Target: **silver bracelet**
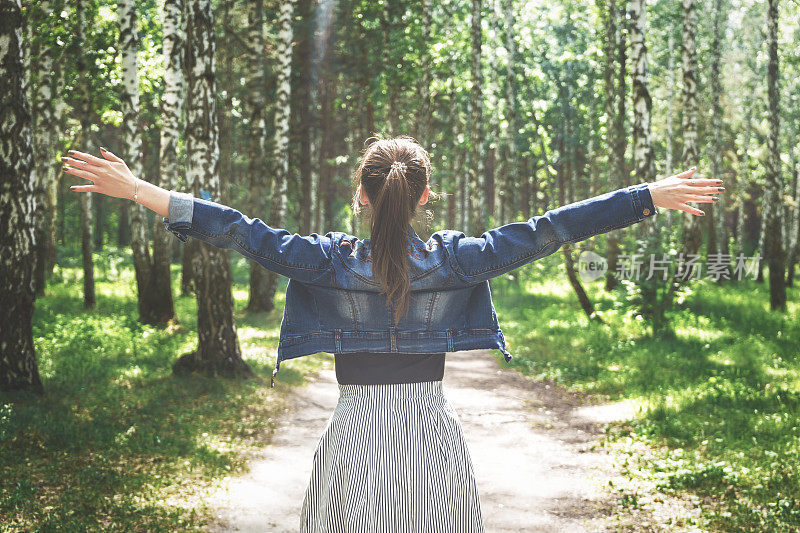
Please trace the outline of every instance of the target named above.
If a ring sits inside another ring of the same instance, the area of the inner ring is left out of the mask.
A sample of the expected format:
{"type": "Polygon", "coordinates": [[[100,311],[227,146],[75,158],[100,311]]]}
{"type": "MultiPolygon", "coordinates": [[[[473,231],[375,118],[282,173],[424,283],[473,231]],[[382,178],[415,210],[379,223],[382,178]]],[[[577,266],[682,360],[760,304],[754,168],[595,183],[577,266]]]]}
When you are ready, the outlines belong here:
{"type": "Polygon", "coordinates": [[[137,202],[138,198],[138,184],[139,180],[138,178],[134,178],[135,180],[135,191],[133,197],[133,201],[136,202],[137,202]]]}

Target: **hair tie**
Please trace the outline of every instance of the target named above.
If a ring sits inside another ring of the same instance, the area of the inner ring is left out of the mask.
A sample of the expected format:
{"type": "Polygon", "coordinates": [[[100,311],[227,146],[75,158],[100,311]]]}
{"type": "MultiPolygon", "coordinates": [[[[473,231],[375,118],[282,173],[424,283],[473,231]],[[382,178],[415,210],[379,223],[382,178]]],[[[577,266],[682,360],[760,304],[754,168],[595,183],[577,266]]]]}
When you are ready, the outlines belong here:
{"type": "Polygon", "coordinates": [[[408,169],[405,163],[398,161],[394,161],[391,166],[391,169],[396,170],[400,170],[398,171],[404,172],[408,169]]]}

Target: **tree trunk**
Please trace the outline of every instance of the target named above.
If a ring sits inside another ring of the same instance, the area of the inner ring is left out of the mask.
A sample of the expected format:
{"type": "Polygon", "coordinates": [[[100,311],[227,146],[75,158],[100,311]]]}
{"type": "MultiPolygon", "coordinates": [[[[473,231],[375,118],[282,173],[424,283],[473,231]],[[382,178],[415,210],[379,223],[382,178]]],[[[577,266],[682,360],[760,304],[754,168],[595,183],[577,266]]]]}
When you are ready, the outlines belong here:
{"type": "MultiPolygon", "coordinates": [[[[312,69],[311,48],[313,41],[313,25],[308,22],[302,26],[303,32],[299,35],[295,46],[296,54],[296,64],[300,66],[300,80],[295,96],[298,125],[299,148],[298,169],[301,183],[302,215],[300,232],[305,235],[312,232],[313,209],[312,202],[312,154],[311,150],[312,134],[311,126],[312,118],[311,108],[314,104],[311,98],[312,69]]],[[[298,17],[305,22],[313,20],[313,0],[298,0],[298,17]]]]}
{"type": "MultiPolygon", "coordinates": [[[[165,66],[164,79],[164,92],[161,102],[161,120],[159,170],[159,186],[173,191],[177,186],[177,179],[180,172],[177,145],[180,135],[184,85],[183,74],[183,52],[185,40],[185,11],[184,0],[165,0],[163,8],[163,43],[162,52],[165,66]]],[[[174,236],[164,228],[162,218],[156,215],[154,223],[153,263],[151,291],[155,293],[152,312],[155,323],[164,324],[175,318],[170,269],[174,236]]]]}
{"type": "Polygon", "coordinates": [[[0,142],[4,148],[0,152],[0,247],[3,251],[0,272],[0,316],[3,326],[0,330],[0,391],[26,390],[43,393],[33,342],[32,321],[35,300],[34,271],[36,265],[36,199],[32,174],[33,166],[31,144],[31,119],[28,99],[26,93],[26,75],[23,63],[23,46],[22,37],[24,22],[19,0],[0,2],[0,90],[4,105],[0,106],[0,142]]]}
{"type": "MultiPolygon", "coordinates": [[[[713,7],[713,20],[712,59],[710,80],[711,84],[712,116],[712,144],[710,156],[711,162],[711,174],[716,179],[720,179],[722,171],[721,155],[723,150],[721,140],[722,118],[722,109],[720,103],[722,89],[721,80],[721,52],[722,40],[724,33],[722,0],[714,0],[713,7]]],[[[708,204],[705,210],[707,214],[709,234],[709,253],[727,253],[727,239],[725,223],[725,195],[719,195],[716,204],[708,204]]]]}
{"type": "Polygon", "coordinates": [[[488,226],[488,215],[480,199],[485,197],[484,163],[485,149],[483,135],[483,82],[481,58],[482,54],[482,0],[471,0],[471,52],[470,75],[472,82],[470,91],[468,124],[470,135],[469,151],[466,163],[468,180],[464,192],[465,213],[467,217],[465,221],[465,231],[470,231],[474,234],[481,234],[488,226]]]}
{"type": "MultiPolygon", "coordinates": [[[[118,10],[120,34],[120,50],[122,69],[122,76],[120,106],[122,111],[123,149],[123,157],[134,176],[140,179],[145,179],[143,171],[141,138],[138,131],[139,109],[138,65],[137,60],[138,38],[137,17],[134,0],[121,0],[118,4],[118,10]]],[[[155,323],[151,314],[150,299],[155,296],[150,293],[152,270],[149,245],[146,234],[144,206],[129,201],[126,206],[129,211],[131,236],[131,245],[137,285],[138,309],[141,322],[149,324],[155,323]]]]}
{"type": "Polygon", "coordinates": [[[516,87],[516,72],[517,52],[514,27],[515,23],[515,12],[512,0],[503,0],[502,9],[505,15],[505,45],[507,53],[506,74],[506,116],[507,126],[505,132],[506,157],[503,166],[503,179],[501,183],[503,210],[504,214],[501,218],[502,224],[516,218],[515,203],[515,197],[518,191],[517,180],[524,178],[519,167],[517,146],[518,122],[518,113],[516,87]]]}
{"type": "MultiPolygon", "coordinates": [[[[615,101],[617,97],[614,74],[616,58],[618,9],[616,0],[599,0],[598,5],[604,24],[604,38],[603,42],[604,60],[604,88],[605,92],[604,109],[606,120],[606,150],[608,154],[608,160],[609,186],[615,189],[620,188],[622,177],[617,173],[619,166],[616,160],[617,156],[616,148],[615,107],[615,101]]],[[[605,278],[605,290],[611,291],[619,284],[615,275],[619,252],[619,238],[616,232],[610,232],[606,237],[608,269],[605,278]]]]}
{"type": "MultiPolygon", "coordinates": [[[[252,375],[252,371],[242,358],[234,318],[234,304],[231,289],[232,277],[228,252],[192,238],[187,245],[196,250],[191,254],[192,278],[197,298],[198,350],[181,356],[173,366],[173,373],[182,374],[197,371],[207,374],[236,377],[252,375]]],[[[190,0],[188,4],[187,65],[189,92],[187,115],[187,180],[194,185],[193,195],[199,196],[200,190],[207,191],[214,202],[219,199],[221,192],[219,173],[219,160],[214,59],[214,33],[213,14],[210,0],[190,0]]]]}
{"type": "Polygon", "coordinates": [[[785,262],[786,258],[783,243],[784,214],[783,203],[783,185],[781,173],[780,144],[780,111],[778,41],[778,0],[768,0],[768,74],[767,78],[769,110],[769,133],[767,139],[767,186],[772,203],[769,207],[764,221],[765,233],[765,258],[768,262],[770,289],[770,306],[772,310],[786,311],[785,262]]]}
{"type": "MultiPolygon", "coordinates": [[[[51,182],[56,179],[53,145],[53,77],[53,52],[49,43],[43,42],[43,32],[36,32],[32,37],[32,55],[36,73],[35,102],[31,105],[33,128],[33,152],[40,155],[34,160],[34,187],[36,199],[36,210],[34,214],[36,233],[35,273],[34,277],[36,294],[40,296],[44,294],[48,257],[51,253],[48,249],[48,197],[47,192],[51,187],[51,182]]],[[[35,5],[29,6],[33,11],[28,23],[38,29],[48,28],[52,21],[52,6],[50,0],[42,0],[35,5]]]]}
{"type": "MultiPolygon", "coordinates": [[[[280,62],[277,72],[277,91],[275,121],[275,141],[273,154],[275,183],[272,208],[270,214],[270,226],[281,228],[286,224],[285,215],[288,202],[289,162],[289,136],[290,102],[292,59],[292,47],[293,33],[292,28],[293,6],[293,0],[284,0],[280,11],[278,23],[279,27],[277,56],[280,62]]],[[[268,275],[268,288],[267,297],[271,303],[277,291],[278,274],[269,270],[268,275]]]]}
{"type": "MultiPolygon", "coordinates": [[[[683,0],[682,59],[683,81],[682,103],[683,107],[682,121],[683,139],[683,149],[682,158],[683,170],[698,165],[697,98],[697,66],[695,37],[697,28],[696,0],[683,0]]],[[[697,216],[682,211],[683,223],[683,251],[687,256],[698,252],[702,244],[702,231],[701,222],[697,220],[697,216]]]]}
{"type": "MultiPolygon", "coordinates": [[[[248,5],[248,15],[249,29],[247,43],[248,64],[247,77],[247,96],[242,109],[248,118],[248,134],[247,153],[248,159],[247,178],[250,194],[250,201],[248,206],[252,216],[266,220],[269,211],[267,203],[270,176],[274,175],[269,170],[265,156],[266,150],[265,93],[264,61],[263,0],[252,0],[248,5]]],[[[255,261],[249,261],[250,272],[248,309],[254,311],[270,311],[274,306],[269,293],[268,272],[255,261]]]]}
{"type": "MultiPolygon", "coordinates": [[[[85,16],[85,0],[78,0],[76,4],[76,38],[78,45],[79,55],[77,59],[77,67],[81,93],[80,115],[81,119],[81,137],[83,150],[90,151],[90,93],[85,42],[86,21],[85,16]]],[[[93,250],[91,208],[93,193],[79,193],[82,260],[83,267],[84,307],[93,308],[96,302],[95,291],[93,259],[92,254],[93,250]]]]}
{"type": "Polygon", "coordinates": [[[795,142],[791,151],[792,156],[791,160],[793,179],[793,195],[794,203],[793,210],[791,215],[787,214],[787,218],[789,222],[789,240],[787,264],[787,276],[786,283],[788,287],[793,287],[794,273],[795,267],[800,257],[800,159],[798,152],[797,143],[795,142]]]}
{"type": "MultiPolygon", "coordinates": [[[[616,21],[616,77],[617,81],[615,90],[616,108],[613,124],[613,149],[612,154],[613,162],[610,166],[614,176],[613,184],[619,189],[631,184],[626,162],[627,138],[625,123],[627,114],[627,86],[626,82],[627,72],[627,14],[626,1],[624,0],[619,5],[609,0],[609,18],[613,17],[616,21]]],[[[608,268],[605,285],[607,291],[613,290],[618,284],[618,280],[614,274],[617,270],[619,247],[619,235],[610,236],[608,255],[608,268]]]]}
{"type": "Polygon", "coordinates": [[[431,0],[421,0],[421,5],[422,47],[421,52],[420,67],[422,71],[422,77],[420,87],[420,106],[418,131],[419,141],[425,146],[430,146],[431,124],[432,117],[430,97],[430,87],[432,78],[431,71],[430,56],[429,52],[430,44],[431,18],[430,14],[431,0]]]}

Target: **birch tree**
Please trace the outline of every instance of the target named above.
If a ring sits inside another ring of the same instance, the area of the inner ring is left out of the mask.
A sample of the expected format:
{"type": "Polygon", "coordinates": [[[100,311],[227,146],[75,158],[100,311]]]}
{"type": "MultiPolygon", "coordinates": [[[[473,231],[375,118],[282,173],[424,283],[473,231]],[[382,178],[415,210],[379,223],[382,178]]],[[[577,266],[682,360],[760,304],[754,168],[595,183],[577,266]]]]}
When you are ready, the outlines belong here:
{"type": "MultiPolygon", "coordinates": [[[[37,295],[43,295],[48,262],[51,254],[48,237],[49,233],[48,224],[49,218],[48,191],[56,179],[56,170],[54,138],[57,134],[53,126],[54,121],[53,68],[53,48],[45,39],[46,32],[37,32],[33,37],[33,47],[32,56],[35,67],[36,83],[33,93],[35,98],[31,106],[33,127],[32,143],[34,153],[39,154],[35,159],[33,168],[36,202],[35,222],[36,226],[36,265],[34,278],[37,295]]],[[[48,0],[43,0],[30,6],[35,15],[30,18],[37,28],[46,29],[52,22],[52,3],[48,0]]]]}
{"type": "MultiPolygon", "coordinates": [[[[152,260],[147,234],[145,208],[138,203],[127,202],[126,207],[129,213],[133,261],[136,276],[138,309],[141,321],[148,324],[165,325],[174,317],[174,310],[169,271],[171,237],[160,228],[155,227],[155,234],[162,236],[157,240],[159,269],[163,277],[158,279],[154,262],[156,251],[152,260]]],[[[120,50],[122,70],[121,96],[120,101],[123,118],[122,123],[125,159],[132,173],[140,179],[145,179],[141,138],[139,131],[139,83],[137,53],[139,44],[136,9],[134,0],[121,0],[118,4],[118,13],[120,32],[120,50]]],[[[180,82],[175,80],[176,70],[179,76],[180,65],[169,64],[178,58],[175,51],[175,57],[165,57],[167,71],[165,75],[165,106],[167,126],[162,132],[165,136],[163,148],[174,153],[179,119],[174,106],[180,92],[180,82]]],[[[165,3],[165,36],[164,53],[172,54],[179,23],[180,4],[172,0],[165,3]]],[[[163,176],[175,184],[176,174],[176,156],[167,154],[166,165],[172,164],[172,177],[163,176]]]]}
{"type": "Polygon", "coordinates": [[[0,316],[3,326],[0,330],[0,390],[5,391],[22,389],[42,393],[43,389],[39,375],[33,341],[32,326],[35,296],[34,278],[36,237],[36,223],[35,218],[36,202],[31,145],[31,121],[23,59],[23,33],[24,23],[20,0],[1,0],[0,5],[0,92],[3,96],[3,103],[0,107],[0,248],[3,252],[0,272],[0,316]]]}
{"type": "MultiPolygon", "coordinates": [[[[185,0],[165,0],[162,11],[163,21],[163,40],[162,55],[164,63],[164,91],[161,101],[161,117],[159,171],[159,186],[173,191],[177,186],[177,179],[180,172],[177,145],[183,125],[182,115],[184,95],[183,60],[185,37],[185,0]]],[[[154,223],[153,262],[151,290],[157,295],[153,311],[155,322],[161,324],[175,318],[170,269],[171,254],[174,238],[164,227],[160,217],[156,217],[154,223]]]]}
{"type": "MultiPolygon", "coordinates": [[[[292,28],[293,8],[293,0],[284,0],[280,10],[278,22],[279,26],[277,56],[279,64],[277,71],[277,86],[275,124],[275,137],[273,157],[274,178],[273,201],[269,219],[271,227],[283,227],[286,222],[285,218],[288,200],[289,164],[289,121],[291,112],[290,103],[292,59],[292,48],[293,32],[292,28]]],[[[278,275],[270,270],[268,274],[268,287],[266,296],[271,303],[277,290],[278,275]]]]}
{"type": "MultiPolygon", "coordinates": [[[[247,376],[253,373],[242,358],[233,312],[232,277],[228,251],[214,247],[197,239],[190,239],[186,246],[195,248],[191,254],[192,280],[197,298],[198,347],[196,351],[181,356],[173,366],[173,371],[178,374],[197,371],[212,375],[247,376]]],[[[187,68],[189,89],[187,112],[187,181],[193,185],[193,194],[219,200],[221,192],[219,173],[219,150],[217,125],[213,14],[210,0],[189,0],[187,26],[187,68]]]]}

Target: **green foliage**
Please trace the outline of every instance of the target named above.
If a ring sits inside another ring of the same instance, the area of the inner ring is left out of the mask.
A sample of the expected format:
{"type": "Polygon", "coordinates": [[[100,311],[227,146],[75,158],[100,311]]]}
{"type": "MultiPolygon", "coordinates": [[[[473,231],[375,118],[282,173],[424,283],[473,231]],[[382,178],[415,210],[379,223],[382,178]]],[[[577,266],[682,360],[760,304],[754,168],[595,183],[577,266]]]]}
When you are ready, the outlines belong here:
{"type": "MultiPolygon", "coordinates": [[[[632,399],[643,407],[642,414],[631,420],[608,425],[608,435],[611,440],[631,438],[666,448],[662,456],[643,460],[663,490],[697,493],[719,503],[703,509],[714,527],[722,531],[788,531],[800,528],[800,353],[800,304],[790,304],[786,315],[769,311],[769,289],[750,280],[734,281],[721,286],[710,281],[692,282],[692,293],[669,313],[675,336],[651,337],[646,321],[617,294],[604,293],[601,281],[587,284],[587,289],[606,325],[589,322],[581,312],[557,261],[549,258],[528,267],[520,282],[525,292],[515,292],[513,283],[503,279],[493,283],[497,312],[514,357],[508,365],[538,378],[552,378],[571,388],[609,395],[611,399],[632,399]]],[[[789,302],[800,302],[800,288],[790,292],[789,302]]]]}
{"type": "Polygon", "coordinates": [[[35,343],[46,393],[43,397],[15,394],[0,395],[0,501],[1,531],[102,530],[169,531],[196,529],[206,523],[210,513],[202,499],[218,480],[244,466],[243,454],[269,441],[276,415],[284,405],[283,388],[301,383],[303,373],[329,363],[332,359],[317,355],[283,365],[274,389],[268,387],[275,356],[281,312],[245,314],[247,270],[245,259],[235,258],[234,269],[238,331],[245,359],[258,376],[245,382],[200,377],[174,378],[170,366],[182,354],[193,349],[196,342],[196,305],[193,297],[179,297],[175,303],[181,324],[162,330],[138,323],[133,275],[128,255],[112,250],[96,255],[97,310],[83,310],[79,293],[79,268],[61,267],[47,289],[47,296],[37,300],[34,328],[35,343]]]}

